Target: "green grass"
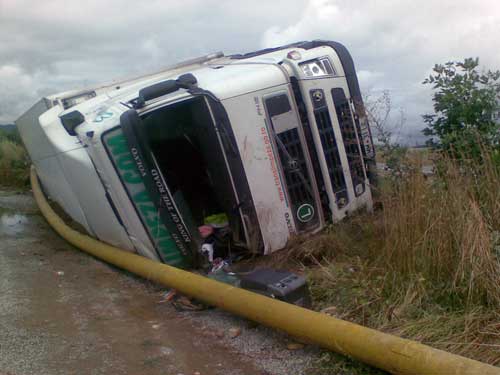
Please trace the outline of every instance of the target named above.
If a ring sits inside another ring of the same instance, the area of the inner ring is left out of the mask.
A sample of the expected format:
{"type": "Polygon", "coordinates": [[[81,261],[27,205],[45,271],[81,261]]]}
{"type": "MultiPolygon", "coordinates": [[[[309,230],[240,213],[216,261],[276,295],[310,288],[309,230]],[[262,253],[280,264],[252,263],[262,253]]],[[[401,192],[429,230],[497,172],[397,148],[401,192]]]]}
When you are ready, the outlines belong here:
{"type": "Polygon", "coordinates": [[[29,187],[29,167],[30,163],[29,158],[18,134],[17,131],[7,131],[0,128],[0,186],[11,188],[19,188],[23,189],[29,187]]]}
{"type": "Polygon", "coordinates": [[[306,371],[306,375],[333,375],[331,374],[340,375],[379,375],[388,374],[387,372],[370,366],[363,363],[336,353],[326,351],[321,353],[320,357],[312,367],[306,371]]]}

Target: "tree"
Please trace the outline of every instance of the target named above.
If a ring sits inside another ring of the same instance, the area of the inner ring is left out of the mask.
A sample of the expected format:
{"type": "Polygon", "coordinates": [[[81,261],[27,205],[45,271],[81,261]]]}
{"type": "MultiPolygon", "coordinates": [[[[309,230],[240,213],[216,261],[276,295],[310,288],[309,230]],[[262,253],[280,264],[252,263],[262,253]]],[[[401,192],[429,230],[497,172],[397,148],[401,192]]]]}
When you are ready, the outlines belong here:
{"type": "Polygon", "coordinates": [[[423,131],[426,136],[437,137],[437,143],[435,138],[431,138],[431,145],[442,149],[455,157],[465,154],[473,156],[478,154],[480,145],[498,145],[499,135],[499,125],[493,121],[493,115],[499,104],[498,100],[500,91],[500,71],[480,73],[478,71],[479,59],[468,58],[461,62],[449,62],[443,65],[439,64],[435,65],[433,72],[423,83],[432,85],[435,92],[433,98],[435,114],[429,114],[422,116],[427,126],[423,131]]]}
{"type": "Polygon", "coordinates": [[[395,120],[392,115],[393,107],[391,97],[389,91],[384,91],[381,95],[374,97],[370,95],[365,97],[366,108],[366,112],[371,126],[374,131],[377,143],[377,149],[379,153],[384,161],[392,176],[399,176],[405,171],[406,161],[407,147],[404,147],[399,144],[399,133],[403,127],[406,121],[405,115],[403,110],[399,108],[399,115],[395,120]]]}

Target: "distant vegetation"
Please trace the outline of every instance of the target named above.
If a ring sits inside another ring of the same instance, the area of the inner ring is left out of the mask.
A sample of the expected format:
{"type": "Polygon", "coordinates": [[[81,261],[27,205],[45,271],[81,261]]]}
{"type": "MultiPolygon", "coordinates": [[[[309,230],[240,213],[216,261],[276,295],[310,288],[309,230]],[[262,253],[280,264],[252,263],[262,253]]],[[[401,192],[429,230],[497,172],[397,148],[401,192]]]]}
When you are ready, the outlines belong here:
{"type": "Polygon", "coordinates": [[[29,183],[29,166],[30,164],[28,155],[23,145],[17,129],[14,125],[0,125],[0,186],[5,187],[26,188],[29,183]]]}

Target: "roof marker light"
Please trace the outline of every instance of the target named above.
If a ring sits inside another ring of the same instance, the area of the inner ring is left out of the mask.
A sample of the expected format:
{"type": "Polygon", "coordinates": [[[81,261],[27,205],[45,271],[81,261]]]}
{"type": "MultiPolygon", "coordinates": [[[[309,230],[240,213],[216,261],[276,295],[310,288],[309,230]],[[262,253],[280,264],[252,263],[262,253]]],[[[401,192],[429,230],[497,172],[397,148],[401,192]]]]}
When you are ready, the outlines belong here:
{"type": "Polygon", "coordinates": [[[287,58],[293,60],[300,60],[302,57],[299,51],[295,50],[291,50],[287,55],[287,58]]]}

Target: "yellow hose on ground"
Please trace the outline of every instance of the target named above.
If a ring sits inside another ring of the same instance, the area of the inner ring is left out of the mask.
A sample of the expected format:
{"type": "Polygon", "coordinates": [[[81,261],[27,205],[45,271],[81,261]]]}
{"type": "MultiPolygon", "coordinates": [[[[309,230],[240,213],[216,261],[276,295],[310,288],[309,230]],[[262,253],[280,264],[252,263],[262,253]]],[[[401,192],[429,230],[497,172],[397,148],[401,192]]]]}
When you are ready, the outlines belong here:
{"type": "Polygon", "coordinates": [[[313,342],[324,348],[352,357],[371,365],[396,374],[459,374],[500,375],[500,368],[446,352],[409,340],[403,339],[320,313],[276,300],[203,277],[199,275],[166,265],[106,244],[81,233],[69,227],[51,208],[41,190],[34,166],[31,170],[31,183],[34,196],[40,210],[53,229],[74,246],[104,261],[158,283],[230,312],[270,327],[282,330],[293,336],[313,342]]]}

